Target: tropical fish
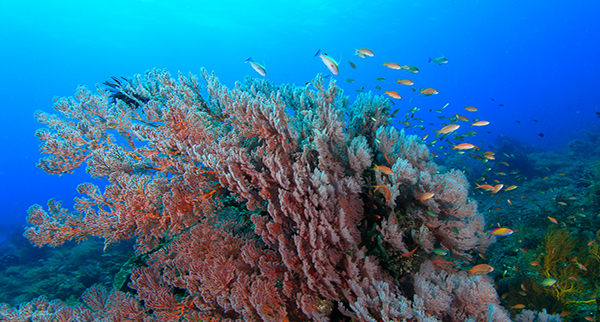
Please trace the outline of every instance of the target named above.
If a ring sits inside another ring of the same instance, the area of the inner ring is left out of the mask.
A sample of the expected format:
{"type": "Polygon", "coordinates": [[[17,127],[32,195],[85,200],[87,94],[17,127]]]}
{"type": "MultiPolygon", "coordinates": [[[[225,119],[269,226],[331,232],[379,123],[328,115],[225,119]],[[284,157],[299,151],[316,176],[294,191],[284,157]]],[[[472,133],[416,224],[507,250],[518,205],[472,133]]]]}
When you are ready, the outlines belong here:
{"type": "Polygon", "coordinates": [[[479,121],[471,124],[473,125],[471,126],[484,126],[489,124],[491,122],[487,121],[479,121]]]}
{"type": "Polygon", "coordinates": [[[456,119],[457,119],[464,122],[469,122],[469,118],[466,117],[458,114],[455,114],[456,119]]]}
{"type": "Polygon", "coordinates": [[[375,164],[374,165],[374,170],[377,170],[386,175],[391,175],[395,173],[388,167],[386,166],[379,166],[375,164]]]}
{"type": "Polygon", "coordinates": [[[407,85],[409,86],[414,85],[414,82],[412,80],[408,79],[397,79],[396,83],[399,83],[403,85],[407,85]]]}
{"type": "Polygon", "coordinates": [[[430,210],[426,211],[427,214],[432,217],[437,217],[437,214],[434,212],[430,210]]]}
{"type": "Polygon", "coordinates": [[[432,198],[435,194],[431,192],[427,192],[429,193],[425,193],[420,197],[417,199],[422,202],[432,198]]]}
{"type": "Polygon", "coordinates": [[[516,185],[512,185],[508,187],[504,190],[506,191],[510,191],[516,189],[517,187],[516,185]]]}
{"type": "Polygon", "coordinates": [[[442,65],[448,63],[448,59],[446,57],[442,56],[441,57],[435,58],[429,58],[429,63],[433,62],[439,65],[442,65]]]}
{"type": "Polygon", "coordinates": [[[379,189],[383,189],[382,190],[385,195],[385,199],[387,203],[391,197],[391,192],[387,186],[383,185],[376,185],[375,188],[374,192],[375,192],[379,189]]]}
{"type": "Polygon", "coordinates": [[[549,216],[547,217],[552,223],[557,224],[558,224],[558,223],[557,219],[556,219],[552,217],[549,216]]]}
{"type": "Polygon", "coordinates": [[[470,106],[466,106],[465,109],[466,110],[470,112],[476,112],[478,109],[476,107],[470,106]]]}
{"type": "Polygon", "coordinates": [[[513,309],[521,309],[525,308],[525,305],[523,304],[518,304],[514,305],[510,308],[513,309]]]}
{"type": "Polygon", "coordinates": [[[475,145],[468,143],[460,143],[462,144],[454,145],[453,149],[463,150],[467,150],[472,149],[476,147],[475,145]]]}
{"type": "Polygon", "coordinates": [[[400,99],[402,98],[401,95],[400,95],[395,91],[385,91],[385,93],[383,93],[395,99],[400,99]]]}
{"type": "Polygon", "coordinates": [[[332,74],[337,75],[338,75],[339,71],[338,65],[339,65],[336,61],[325,53],[321,53],[321,52],[320,48],[317,53],[313,56],[317,58],[317,56],[321,58],[323,62],[331,72],[332,74]]]}
{"type": "Polygon", "coordinates": [[[419,69],[415,66],[408,66],[408,68],[404,70],[408,70],[406,71],[413,73],[418,73],[419,71],[419,69]]]}
{"type": "Polygon", "coordinates": [[[494,194],[500,191],[504,186],[503,184],[497,184],[497,186],[496,184],[491,192],[493,194],[494,194]]]}
{"type": "Polygon", "coordinates": [[[555,282],[556,284],[557,280],[552,278],[547,278],[541,282],[541,285],[544,287],[549,287],[555,285],[555,282]]]}
{"type": "Polygon", "coordinates": [[[438,255],[443,256],[444,256],[448,254],[447,251],[444,250],[439,248],[435,248],[437,249],[433,249],[432,252],[438,255]]]}
{"type": "Polygon", "coordinates": [[[494,187],[490,185],[486,184],[482,185],[476,184],[477,186],[476,190],[478,188],[482,189],[486,191],[490,191],[494,189],[494,187]]]}
{"type": "Polygon", "coordinates": [[[582,264],[576,261],[577,262],[575,262],[579,269],[581,269],[585,271],[587,271],[587,268],[582,264]]]}
{"type": "Polygon", "coordinates": [[[392,62],[388,63],[384,62],[383,66],[385,66],[391,69],[397,69],[397,70],[401,69],[400,65],[399,65],[396,63],[392,62]]]}
{"type": "Polygon", "coordinates": [[[356,81],[354,79],[350,78],[346,78],[346,80],[345,81],[350,83],[354,83],[356,81]]]}
{"type": "Polygon", "coordinates": [[[408,253],[405,253],[401,254],[401,257],[409,257],[414,254],[414,252],[418,249],[418,245],[417,247],[408,253]]]}
{"type": "Polygon", "coordinates": [[[370,49],[364,48],[360,48],[362,49],[356,49],[356,51],[355,55],[359,56],[361,58],[365,58],[366,56],[373,57],[374,55],[374,54],[370,49]]]}
{"type": "Polygon", "coordinates": [[[384,78],[376,78],[376,81],[386,81],[386,79],[384,78]]]}
{"type": "Polygon", "coordinates": [[[420,94],[424,94],[424,96],[427,96],[436,95],[440,93],[436,90],[432,88],[424,88],[426,89],[421,89],[419,90],[420,94]]]}
{"type": "Polygon", "coordinates": [[[437,132],[437,135],[443,134],[447,134],[452,132],[458,129],[461,126],[458,124],[450,124],[440,129],[442,130],[434,131],[437,132]]]}
{"type": "Polygon", "coordinates": [[[490,232],[489,233],[494,236],[503,237],[509,236],[510,235],[514,233],[515,232],[511,229],[503,227],[501,227],[495,229],[490,232]]]}
{"type": "Polygon", "coordinates": [[[473,276],[474,275],[476,276],[489,273],[493,271],[494,269],[493,267],[487,264],[480,264],[475,266],[470,270],[466,270],[469,272],[469,276],[473,276]]]}
{"type": "Polygon", "coordinates": [[[349,61],[348,60],[349,65],[354,69],[358,68],[357,67],[353,62],[349,61]]]}
{"type": "Polygon", "coordinates": [[[250,57],[244,62],[249,63],[250,63],[251,67],[262,76],[266,76],[266,71],[264,67],[258,63],[256,62],[250,57]]]}

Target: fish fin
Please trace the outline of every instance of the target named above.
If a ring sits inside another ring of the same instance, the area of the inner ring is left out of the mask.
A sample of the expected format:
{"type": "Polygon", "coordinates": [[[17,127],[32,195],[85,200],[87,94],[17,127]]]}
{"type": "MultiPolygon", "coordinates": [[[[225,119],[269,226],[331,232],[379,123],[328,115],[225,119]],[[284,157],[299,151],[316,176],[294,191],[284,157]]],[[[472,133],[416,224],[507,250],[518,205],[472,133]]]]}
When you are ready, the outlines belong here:
{"type": "Polygon", "coordinates": [[[314,56],[315,57],[319,56],[321,53],[321,51],[320,48],[314,56]]]}
{"type": "Polygon", "coordinates": [[[246,60],[245,61],[246,63],[252,61],[252,58],[250,57],[246,60]]]}

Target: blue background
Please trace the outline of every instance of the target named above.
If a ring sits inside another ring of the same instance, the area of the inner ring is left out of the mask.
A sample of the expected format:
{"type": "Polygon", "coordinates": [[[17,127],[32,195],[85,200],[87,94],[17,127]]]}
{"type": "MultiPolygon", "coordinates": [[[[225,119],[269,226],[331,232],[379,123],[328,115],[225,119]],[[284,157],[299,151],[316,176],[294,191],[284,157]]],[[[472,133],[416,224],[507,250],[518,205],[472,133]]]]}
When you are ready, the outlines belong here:
{"type": "Polygon", "coordinates": [[[480,109],[476,116],[492,123],[476,136],[490,144],[498,134],[510,135],[528,144],[547,149],[559,149],[588,130],[598,130],[600,105],[600,23],[597,14],[600,10],[600,2],[595,0],[579,1],[504,0],[500,1],[447,0],[417,1],[168,1],[164,0],[56,1],[0,1],[0,95],[2,152],[0,156],[0,226],[23,225],[27,207],[35,203],[44,204],[51,196],[71,204],[77,183],[91,181],[83,169],[61,177],[48,175],[35,167],[39,154],[35,130],[41,127],[33,117],[35,109],[52,112],[52,97],[72,95],[79,84],[93,87],[112,76],[130,76],[154,68],[167,68],[175,75],[177,71],[199,73],[200,66],[214,71],[228,86],[248,75],[260,77],[245,61],[250,56],[266,67],[268,79],[276,83],[304,84],[318,73],[330,73],[314,54],[320,48],[341,63],[338,84],[353,98],[362,85],[368,91],[378,84],[384,89],[399,91],[404,98],[396,103],[401,117],[413,105],[422,108],[417,116],[437,124],[418,134],[430,133],[439,128],[438,114],[427,111],[450,103],[444,114],[448,116],[458,113],[472,118],[475,114],[463,111],[464,106],[473,105],[480,109]],[[441,94],[425,98],[394,82],[396,78],[411,78],[417,87],[434,87],[441,94]],[[384,60],[417,66],[422,72],[414,74],[382,67],[384,60]],[[362,59],[353,55],[356,48],[372,49],[376,57],[362,59]],[[441,66],[427,63],[428,59],[444,54],[451,62],[441,66]],[[349,67],[348,59],[359,65],[355,71],[349,67]],[[356,79],[352,84],[345,82],[346,77],[356,79]],[[388,78],[385,82],[374,81],[378,77],[388,78]]]}

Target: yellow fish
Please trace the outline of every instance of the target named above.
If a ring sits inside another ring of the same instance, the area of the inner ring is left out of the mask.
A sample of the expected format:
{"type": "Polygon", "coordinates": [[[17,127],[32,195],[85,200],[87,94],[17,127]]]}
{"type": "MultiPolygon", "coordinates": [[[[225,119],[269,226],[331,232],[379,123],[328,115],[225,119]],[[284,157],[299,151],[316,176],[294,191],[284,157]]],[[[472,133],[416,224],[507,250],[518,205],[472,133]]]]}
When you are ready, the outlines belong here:
{"type": "Polygon", "coordinates": [[[557,281],[556,279],[551,278],[547,278],[541,282],[541,285],[544,287],[549,287],[554,285],[557,281]]]}

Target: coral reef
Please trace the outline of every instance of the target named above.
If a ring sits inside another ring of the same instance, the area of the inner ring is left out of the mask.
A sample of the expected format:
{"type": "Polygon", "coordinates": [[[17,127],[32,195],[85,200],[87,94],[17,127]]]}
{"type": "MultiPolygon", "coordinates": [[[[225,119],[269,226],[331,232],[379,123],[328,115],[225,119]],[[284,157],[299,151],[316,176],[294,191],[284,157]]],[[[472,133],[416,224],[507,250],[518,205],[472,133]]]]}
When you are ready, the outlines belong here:
{"type": "MultiPolygon", "coordinates": [[[[209,318],[254,321],[322,321],[348,319],[363,321],[458,321],[473,320],[504,321],[508,318],[489,279],[456,271],[454,267],[472,260],[472,251],[483,252],[494,239],[483,233],[484,219],[477,211],[477,203],[468,197],[469,184],[462,172],[455,170],[444,172],[433,162],[425,144],[415,136],[409,136],[391,126],[389,100],[362,94],[352,105],[333,81],[327,87],[320,76],[304,88],[249,79],[229,90],[212,74],[202,71],[205,87],[195,75],[172,77],[167,71],[153,70],[95,94],[81,87],[74,98],[59,98],[54,106],[61,116],[37,113],[37,120],[47,126],[37,132],[44,156],[37,165],[50,174],[65,174],[85,165],[90,176],[108,181],[104,191],[89,183],[80,184],[74,210],[64,209],[58,201],[49,200],[47,211],[37,204],[30,208],[25,236],[36,245],[60,246],[68,240],[81,241],[92,235],[104,238],[106,246],[134,237],[139,261],[131,266],[128,287],[107,291],[95,286],[82,295],[87,308],[75,307],[82,320],[131,317],[164,320],[209,318]],[[449,253],[449,258],[440,260],[433,249],[449,253]],[[440,303],[449,310],[439,310],[440,303]]],[[[19,315],[18,311],[4,306],[0,314],[19,315]]]]}

